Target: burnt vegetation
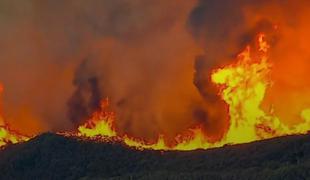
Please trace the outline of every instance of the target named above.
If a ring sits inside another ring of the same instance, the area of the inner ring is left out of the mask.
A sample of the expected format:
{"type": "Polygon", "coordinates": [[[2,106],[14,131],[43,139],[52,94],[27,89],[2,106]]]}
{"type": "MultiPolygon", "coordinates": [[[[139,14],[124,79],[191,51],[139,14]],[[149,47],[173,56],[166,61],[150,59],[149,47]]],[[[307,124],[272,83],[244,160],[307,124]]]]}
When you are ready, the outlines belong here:
{"type": "Polygon", "coordinates": [[[232,146],[228,145],[221,148],[206,150],[199,150],[183,152],[177,151],[169,151],[165,152],[161,151],[145,150],[141,151],[127,147],[120,142],[114,143],[103,143],[61,136],[49,133],[46,133],[36,137],[29,141],[21,144],[10,145],[0,151],[0,179],[79,179],[83,180],[94,179],[203,179],[220,180],[233,179],[237,180],[248,179],[290,179],[302,180],[310,178],[310,135],[299,135],[283,137],[251,143],[232,146]]]}

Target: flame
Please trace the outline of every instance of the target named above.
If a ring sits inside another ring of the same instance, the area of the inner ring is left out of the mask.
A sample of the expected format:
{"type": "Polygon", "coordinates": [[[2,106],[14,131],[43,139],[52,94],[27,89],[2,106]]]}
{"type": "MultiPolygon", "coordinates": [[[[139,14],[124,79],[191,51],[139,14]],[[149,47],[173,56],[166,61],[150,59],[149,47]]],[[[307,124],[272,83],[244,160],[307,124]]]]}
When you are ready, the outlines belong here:
{"type": "Polygon", "coordinates": [[[126,145],[140,149],[171,150],[182,150],[205,149],[222,146],[226,144],[233,144],[244,143],[263,139],[292,134],[306,134],[310,129],[310,108],[302,111],[300,115],[304,122],[291,127],[284,124],[281,121],[274,113],[272,107],[268,112],[264,111],[261,107],[267,89],[271,87],[272,83],[268,75],[272,69],[272,65],[269,61],[268,54],[270,47],[264,34],[257,35],[257,43],[254,47],[248,46],[238,55],[236,63],[222,68],[216,69],[211,75],[211,79],[214,84],[218,86],[219,90],[219,95],[226,104],[229,111],[230,123],[228,130],[222,139],[217,142],[212,142],[204,134],[202,130],[199,126],[175,137],[175,141],[173,145],[167,143],[164,135],[159,135],[156,142],[149,142],[126,135],[119,135],[114,126],[115,116],[113,112],[107,110],[109,104],[107,99],[102,102],[101,110],[95,113],[91,119],[85,124],[78,128],[80,136],[92,137],[96,136],[115,137],[119,137],[126,145]]]}
{"type": "Polygon", "coordinates": [[[307,122],[309,122],[310,120],[310,108],[308,109],[306,109],[301,112],[301,117],[307,122]]]}
{"type": "Polygon", "coordinates": [[[18,133],[18,132],[11,130],[7,124],[0,126],[0,147],[4,146],[8,144],[13,144],[18,143],[20,142],[29,140],[29,138],[18,133]]]}
{"type": "MultiPolygon", "coordinates": [[[[6,123],[5,123],[4,119],[0,113],[0,147],[2,147],[8,144],[14,144],[19,142],[26,141],[30,138],[25,136],[24,136],[17,132],[10,129],[9,125],[6,123]]],[[[0,83],[0,96],[2,95],[3,89],[3,87],[0,83]]],[[[2,110],[2,106],[1,108],[0,110],[2,110]]]]}
{"type": "Polygon", "coordinates": [[[221,90],[220,94],[222,98],[227,104],[229,108],[230,126],[226,136],[226,141],[230,143],[243,143],[276,136],[282,134],[283,126],[278,118],[271,113],[273,112],[268,113],[264,112],[260,107],[264,99],[266,90],[271,85],[271,81],[267,78],[272,66],[268,61],[267,53],[268,53],[269,46],[265,40],[265,36],[261,33],[258,38],[258,50],[257,57],[253,57],[251,53],[251,47],[248,46],[238,57],[238,62],[234,65],[229,66],[215,71],[212,75],[212,81],[216,84],[220,86],[221,90]]]}
{"type": "Polygon", "coordinates": [[[110,111],[108,111],[109,104],[109,100],[108,99],[101,101],[101,110],[94,113],[91,119],[88,121],[83,125],[78,128],[79,133],[78,134],[79,136],[94,137],[99,135],[102,136],[108,137],[112,137],[116,136],[116,132],[113,126],[114,118],[115,120],[114,112],[110,111]]]}

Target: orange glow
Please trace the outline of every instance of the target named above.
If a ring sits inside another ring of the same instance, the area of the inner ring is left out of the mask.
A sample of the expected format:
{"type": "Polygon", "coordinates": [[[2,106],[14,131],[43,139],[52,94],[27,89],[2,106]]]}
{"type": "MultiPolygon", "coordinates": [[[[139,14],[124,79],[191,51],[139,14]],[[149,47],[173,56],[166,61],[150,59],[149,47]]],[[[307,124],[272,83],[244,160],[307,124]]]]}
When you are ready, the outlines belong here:
{"type": "Polygon", "coordinates": [[[164,135],[159,135],[156,142],[148,142],[125,135],[118,135],[114,123],[115,117],[113,112],[107,111],[108,105],[108,99],[103,101],[101,111],[96,112],[90,120],[86,124],[79,127],[79,136],[94,137],[94,136],[119,137],[126,144],[131,147],[135,147],[139,149],[172,150],[183,150],[204,149],[222,146],[226,144],[234,144],[243,143],[290,134],[304,134],[308,132],[310,128],[310,109],[303,110],[300,115],[304,122],[291,127],[284,124],[274,113],[272,107],[269,112],[264,111],[261,107],[267,89],[271,87],[272,82],[269,77],[269,74],[272,69],[272,64],[269,62],[268,51],[270,47],[264,34],[257,35],[257,44],[253,47],[248,46],[238,55],[236,63],[225,67],[214,70],[211,76],[211,81],[219,87],[219,95],[226,104],[229,110],[230,122],[229,128],[224,136],[220,141],[214,142],[210,141],[204,134],[202,128],[198,127],[189,130],[185,133],[175,137],[175,142],[171,143],[167,143],[164,135]]]}
{"type": "MultiPolygon", "coordinates": [[[[9,126],[5,122],[2,116],[2,114],[0,114],[0,147],[2,147],[8,144],[14,144],[19,142],[28,140],[29,138],[18,133],[18,132],[11,130],[9,126]]],[[[0,98],[1,96],[3,91],[3,87],[1,84],[0,86],[0,98]]],[[[0,113],[2,113],[2,107],[1,105],[0,113]]]]}

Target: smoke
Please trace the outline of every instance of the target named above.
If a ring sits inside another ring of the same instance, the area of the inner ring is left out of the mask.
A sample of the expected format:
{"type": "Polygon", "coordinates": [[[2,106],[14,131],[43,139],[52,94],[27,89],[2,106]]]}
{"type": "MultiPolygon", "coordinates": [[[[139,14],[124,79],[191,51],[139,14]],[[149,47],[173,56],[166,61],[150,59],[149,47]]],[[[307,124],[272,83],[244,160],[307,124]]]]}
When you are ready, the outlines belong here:
{"type": "Polygon", "coordinates": [[[275,112],[285,119],[294,119],[299,110],[309,105],[309,82],[305,80],[309,67],[308,31],[310,26],[307,22],[309,2],[305,0],[296,1],[282,0],[264,0],[260,1],[246,0],[224,1],[210,0],[190,1],[142,0],[66,0],[32,0],[25,2],[14,0],[1,0],[0,5],[0,80],[4,85],[4,117],[17,129],[24,133],[31,134],[46,130],[63,130],[72,129],[84,122],[99,105],[102,98],[109,98],[112,110],[116,112],[116,126],[119,132],[147,138],[155,138],[159,132],[173,137],[182,131],[198,124],[202,124],[207,135],[215,140],[222,137],[228,126],[227,108],[218,96],[218,89],[210,81],[210,74],[215,69],[231,63],[237,53],[261,31],[267,33],[273,47],[271,57],[275,67],[272,74],[274,85],[268,92],[266,100],[266,109],[271,103],[276,106],[275,112]]]}
{"type": "Polygon", "coordinates": [[[99,87],[98,77],[94,73],[93,75],[89,66],[89,60],[85,59],[76,70],[74,79],[73,83],[76,88],[71,98],[69,99],[68,104],[69,109],[68,114],[69,119],[73,122],[74,125],[78,125],[82,123],[86,120],[90,118],[93,112],[97,111],[99,109],[102,96],[99,87]]]}
{"type": "Polygon", "coordinates": [[[129,1],[119,0],[112,1],[106,0],[96,0],[92,1],[80,0],[59,1],[49,0],[44,1],[34,0],[25,2],[4,0],[0,2],[1,49],[0,62],[1,81],[5,88],[4,99],[5,117],[14,128],[26,134],[34,134],[39,131],[50,130],[63,130],[75,127],[84,121],[97,108],[100,98],[110,97],[111,109],[115,110],[117,115],[117,127],[121,132],[146,137],[154,137],[160,132],[173,135],[197,123],[193,118],[193,104],[201,104],[201,98],[192,84],[193,64],[192,60],[199,50],[186,28],[186,20],[195,2],[182,0],[177,3],[163,0],[152,0],[148,1],[138,0],[129,1]]]}

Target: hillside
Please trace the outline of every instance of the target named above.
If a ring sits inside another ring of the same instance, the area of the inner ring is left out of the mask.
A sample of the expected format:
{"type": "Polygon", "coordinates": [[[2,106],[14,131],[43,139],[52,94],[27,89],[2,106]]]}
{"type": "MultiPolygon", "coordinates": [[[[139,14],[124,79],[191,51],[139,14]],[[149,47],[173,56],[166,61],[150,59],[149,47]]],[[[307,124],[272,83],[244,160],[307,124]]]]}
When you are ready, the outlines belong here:
{"type": "Polygon", "coordinates": [[[173,151],[166,152],[149,150],[142,151],[129,148],[121,143],[102,143],[68,137],[64,137],[56,134],[47,133],[36,137],[29,141],[21,144],[11,145],[0,151],[0,179],[81,179],[85,180],[90,179],[201,179],[220,180],[233,179],[237,180],[244,179],[294,179],[299,180],[310,179],[310,135],[300,135],[283,137],[245,144],[228,146],[220,148],[207,150],[198,150],[185,152],[173,151]]]}

